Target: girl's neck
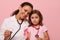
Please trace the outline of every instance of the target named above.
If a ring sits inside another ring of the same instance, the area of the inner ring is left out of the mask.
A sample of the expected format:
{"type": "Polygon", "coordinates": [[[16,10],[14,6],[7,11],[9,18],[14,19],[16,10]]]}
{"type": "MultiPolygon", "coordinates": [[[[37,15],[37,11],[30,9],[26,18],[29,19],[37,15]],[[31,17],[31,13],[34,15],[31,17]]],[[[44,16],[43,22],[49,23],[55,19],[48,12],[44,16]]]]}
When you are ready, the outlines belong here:
{"type": "Polygon", "coordinates": [[[41,26],[39,25],[33,25],[34,28],[39,28],[41,26]]]}
{"type": "Polygon", "coordinates": [[[41,29],[40,28],[40,25],[38,25],[34,26],[36,25],[31,26],[37,30],[41,29]]]}

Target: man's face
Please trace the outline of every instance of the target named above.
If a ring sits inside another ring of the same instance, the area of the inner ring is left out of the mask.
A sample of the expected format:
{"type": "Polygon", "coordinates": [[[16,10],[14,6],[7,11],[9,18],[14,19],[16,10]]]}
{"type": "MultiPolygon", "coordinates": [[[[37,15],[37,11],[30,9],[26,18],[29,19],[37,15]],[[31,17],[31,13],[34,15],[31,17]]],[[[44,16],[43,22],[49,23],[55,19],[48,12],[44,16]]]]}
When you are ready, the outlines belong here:
{"type": "Polygon", "coordinates": [[[27,6],[21,7],[19,9],[19,14],[21,19],[25,19],[29,14],[30,12],[31,14],[32,8],[30,6],[26,5],[27,6]]]}

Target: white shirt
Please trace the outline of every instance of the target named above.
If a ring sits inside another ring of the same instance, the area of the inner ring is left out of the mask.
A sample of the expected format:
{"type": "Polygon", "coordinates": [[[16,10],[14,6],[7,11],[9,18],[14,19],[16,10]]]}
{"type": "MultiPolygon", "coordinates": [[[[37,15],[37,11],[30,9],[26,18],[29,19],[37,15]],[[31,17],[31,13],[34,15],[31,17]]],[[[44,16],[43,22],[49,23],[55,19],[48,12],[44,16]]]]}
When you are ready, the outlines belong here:
{"type": "MultiPolygon", "coordinates": [[[[9,30],[12,31],[12,35],[11,35],[12,37],[19,28],[20,26],[18,23],[16,17],[15,19],[15,15],[13,16],[8,18],[4,20],[4,21],[1,28],[0,29],[0,40],[4,40],[4,34],[5,30],[9,30]]],[[[20,31],[16,34],[12,40],[25,40],[24,35],[24,28],[28,27],[28,25],[29,25],[27,21],[23,21],[23,23],[22,23],[20,31]]]]}

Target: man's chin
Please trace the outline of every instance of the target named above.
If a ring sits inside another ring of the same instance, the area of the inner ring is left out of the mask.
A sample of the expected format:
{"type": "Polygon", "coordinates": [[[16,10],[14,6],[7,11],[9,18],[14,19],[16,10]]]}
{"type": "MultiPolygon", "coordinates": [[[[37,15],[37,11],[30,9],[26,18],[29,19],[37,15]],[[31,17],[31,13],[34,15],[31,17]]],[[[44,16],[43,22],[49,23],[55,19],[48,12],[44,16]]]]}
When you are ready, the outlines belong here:
{"type": "Polygon", "coordinates": [[[27,18],[21,18],[23,20],[27,18]]]}

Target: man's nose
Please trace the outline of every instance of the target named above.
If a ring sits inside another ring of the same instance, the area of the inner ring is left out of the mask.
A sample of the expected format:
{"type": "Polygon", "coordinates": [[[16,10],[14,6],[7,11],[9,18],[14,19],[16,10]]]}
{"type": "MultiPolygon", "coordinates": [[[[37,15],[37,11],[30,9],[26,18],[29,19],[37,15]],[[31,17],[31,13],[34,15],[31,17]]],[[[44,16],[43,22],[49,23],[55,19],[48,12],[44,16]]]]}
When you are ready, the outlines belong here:
{"type": "Polygon", "coordinates": [[[25,12],[25,16],[26,15],[29,13],[25,12]]]}

